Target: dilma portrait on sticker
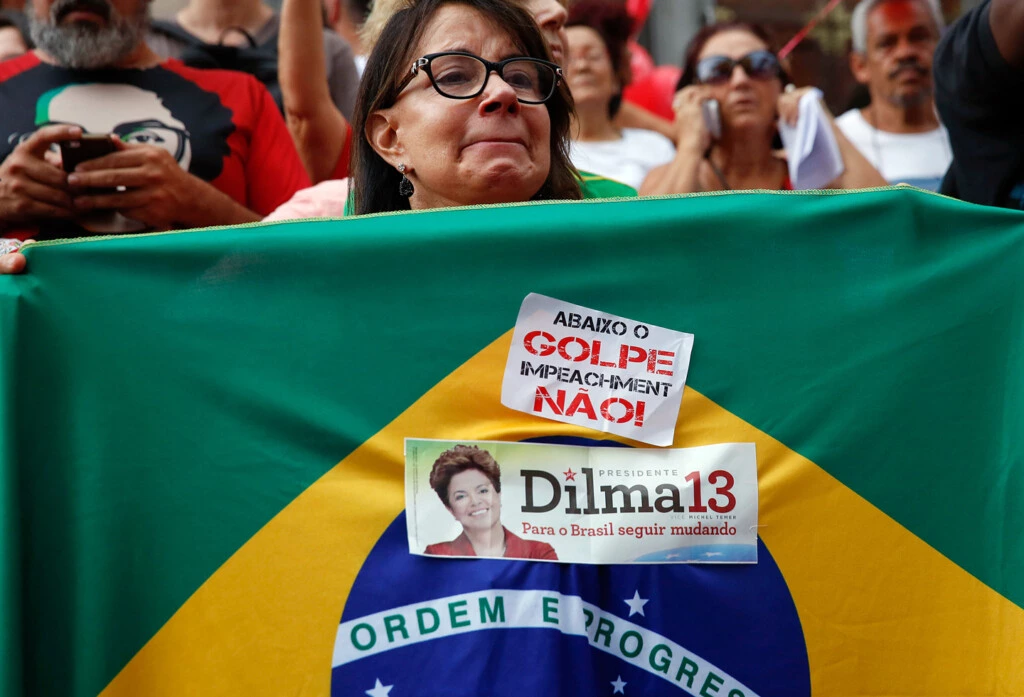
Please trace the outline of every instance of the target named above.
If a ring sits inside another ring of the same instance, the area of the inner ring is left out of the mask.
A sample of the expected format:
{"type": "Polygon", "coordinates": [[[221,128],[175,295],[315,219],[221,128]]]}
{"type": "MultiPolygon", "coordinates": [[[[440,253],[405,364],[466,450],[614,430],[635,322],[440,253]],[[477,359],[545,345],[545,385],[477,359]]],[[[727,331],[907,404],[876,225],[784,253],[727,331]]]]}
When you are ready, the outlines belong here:
{"type": "Polygon", "coordinates": [[[434,463],[430,474],[429,483],[447,509],[462,526],[462,533],[452,541],[428,545],[424,553],[432,555],[470,557],[495,557],[558,560],[553,547],[546,543],[523,539],[513,534],[501,524],[501,490],[499,465],[488,451],[475,446],[458,445],[441,454],[434,463]]]}

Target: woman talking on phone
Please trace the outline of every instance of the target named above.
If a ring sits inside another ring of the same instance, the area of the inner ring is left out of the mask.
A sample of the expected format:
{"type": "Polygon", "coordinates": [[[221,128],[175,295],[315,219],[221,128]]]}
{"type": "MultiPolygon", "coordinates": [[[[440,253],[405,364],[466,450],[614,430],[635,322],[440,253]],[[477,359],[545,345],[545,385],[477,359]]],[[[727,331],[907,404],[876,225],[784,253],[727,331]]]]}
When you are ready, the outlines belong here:
{"type": "MultiPolygon", "coordinates": [[[[800,101],[810,88],[786,90],[784,73],[777,57],[770,47],[766,32],[758,26],[742,22],[729,22],[709,26],[701,30],[690,43],[685,55],[683,70],[674,103],[678,133],[676,156],[671,162],[651,171],[640,190],[641,196],[727,190],[786,190],[794,188],[789,176],[785,153],[777,148],[778,120],[796,125],[800,101]]],[[[844,172],[828,188],[863,188],[887,185],[884,179],[842,134],[826,110],[826,115],[844,164],[844,172]]]]}

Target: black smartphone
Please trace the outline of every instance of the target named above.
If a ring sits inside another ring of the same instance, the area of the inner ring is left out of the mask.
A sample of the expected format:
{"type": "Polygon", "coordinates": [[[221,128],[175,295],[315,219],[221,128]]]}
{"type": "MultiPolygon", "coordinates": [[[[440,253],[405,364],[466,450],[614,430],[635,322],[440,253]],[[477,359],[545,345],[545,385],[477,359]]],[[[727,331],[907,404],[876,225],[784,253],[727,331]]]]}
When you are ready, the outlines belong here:
{"type": "Polygon", "coordinates": [[[64,172],[73,173],[78,164],[93,159],[115,152],[117,148],[109,134],[84,134],[80,139],[62,142],[59,144],[64,172]]]}

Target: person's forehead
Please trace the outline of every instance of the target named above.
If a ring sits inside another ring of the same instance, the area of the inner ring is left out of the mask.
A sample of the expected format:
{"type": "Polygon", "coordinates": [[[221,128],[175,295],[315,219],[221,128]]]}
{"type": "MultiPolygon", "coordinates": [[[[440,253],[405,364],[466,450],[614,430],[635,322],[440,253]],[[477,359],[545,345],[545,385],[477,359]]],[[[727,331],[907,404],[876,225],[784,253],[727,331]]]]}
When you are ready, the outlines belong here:
{"type": "Polygon", "coordinates": [[[12,26],[8,25],[6,26],[0,26],[0,60],[17,55],[26,51],[27,47],[23,39],[19,30],[12,26]]]}
{"type": "Polygon", "coordinates": [[[53,121],[75,123],[92,133],[105,133],[114,131],[123,124],[138,122],[157,121],[166,127],[184,128],[185,124],[175,118],[154,92],[124,84],[75,84],[67,87],[51,97],[46,106],[48,118],[53,121]],[[101,103],[105,108],[96,108],[101,103]]]}
{"type": "Polygon", "coordinates": [[[872,8],[867,17],[867,26],[869,35],[895,31],[921,25],[934,26],[934,18],[923,0],[885,0],[872,8]]]}
{"type": "Polygon", "coordinates": [[[578,25],[565,28],[570,39],[569,46],[570,53],[579,47],[604,47],[604,42],[601,36],[596,30],[591,27],[583,25],[578,25]]]}
{"type": "Polygon", "coordinates": [[[716,55],[723,55],[735,59],[741,58],[752,51],[768,48],[766,44],[755,35],[744,29],[722,31],[708,39],[701,51],[700,58],[716,55]]]}
{"type": "Polygon", "coordinates": [[[453,485],[457,484],[462,485],[476,485],[480,483],[489,482],[489,480],[485,474],[475,467],[461,471],[452,477],[452,481],[453,485]]]}
{"type": "Polygon", "coordinates": [[[545,10],[560,7],[566,9],[568,8],[568,0],[519,0],[521,6],[535,16],[539,14],[545,10]]]}
{"type": "Polygon", "coordinates": [[[21,31],[16,27],[9,24],[2,24],[0,27],[0,37],[2,37],[6,40],[8,39],[12,40],[15,39],[21,40],[21,31]]]}
{"type": "Polygon", "coordinates": [[[459,4],[443,5],[429,20],[417,44],[417,54],[431,53],[450,50],[468,50],[472,52],[504,54],[520,53],[517,45],[510,34],[490,18],[473,8],[459,4]]]}

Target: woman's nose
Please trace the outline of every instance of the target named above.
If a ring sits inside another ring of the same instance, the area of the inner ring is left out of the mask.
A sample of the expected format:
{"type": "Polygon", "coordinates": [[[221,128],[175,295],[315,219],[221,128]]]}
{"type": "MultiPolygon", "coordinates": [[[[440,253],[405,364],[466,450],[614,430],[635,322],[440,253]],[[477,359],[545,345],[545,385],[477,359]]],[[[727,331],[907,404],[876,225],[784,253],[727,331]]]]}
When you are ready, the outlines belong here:
{"type": "Polygon", "coordinates": [[[741,64],[735,64],[730,80],[730,84],[735,85],[743,84],[751,81],[751,78],[741,64]]]}
{"type": "Polygon", "coordinates": [[[510,113],[518,113],[520,106],[516,91],[496,73],[492,73],[483,92],[480,108],[482,113],[491,113],[501,110],[506,110],[510,113]]]}

